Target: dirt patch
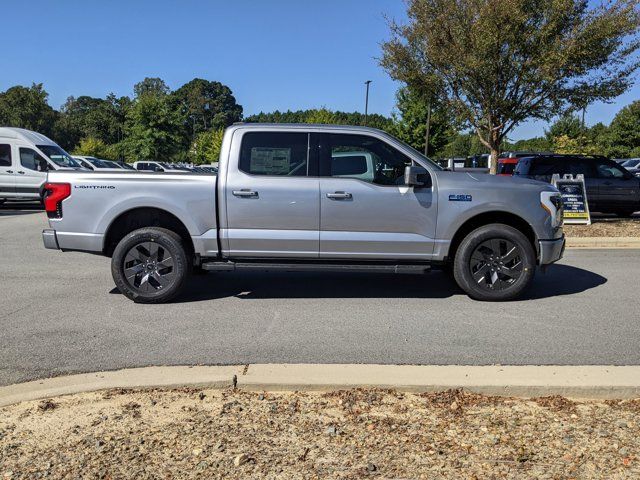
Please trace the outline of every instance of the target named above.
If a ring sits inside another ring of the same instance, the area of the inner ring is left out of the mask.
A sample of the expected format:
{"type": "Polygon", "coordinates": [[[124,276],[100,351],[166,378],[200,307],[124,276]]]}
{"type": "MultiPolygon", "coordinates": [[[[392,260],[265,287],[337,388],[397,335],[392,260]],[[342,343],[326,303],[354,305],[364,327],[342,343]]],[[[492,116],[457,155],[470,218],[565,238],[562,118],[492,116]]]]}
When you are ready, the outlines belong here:
{"type": "Polygon", "coordinates": [[[592,218],[592,225],[564,225],[564,233],[569,237],[640,237],[640,217],[636,216],[628,219],[622,219],[614,217],[598,217],[592,218]]]}
{"type": "Polygon", "coordinates": [[[640,414],[637,401],[610,402],[576,402],[557,397],[524,400],[468,394],[460,390],[420,395],[385,390],[363,389],[326,393],[253,393],[229,390],[180,390],[114,391],[90,393],[52,399],[56,407],[40,407],[48,402],[28,402],[0,409],[0,479],[29,478],[375,478],[640,478],[640,414]]]}

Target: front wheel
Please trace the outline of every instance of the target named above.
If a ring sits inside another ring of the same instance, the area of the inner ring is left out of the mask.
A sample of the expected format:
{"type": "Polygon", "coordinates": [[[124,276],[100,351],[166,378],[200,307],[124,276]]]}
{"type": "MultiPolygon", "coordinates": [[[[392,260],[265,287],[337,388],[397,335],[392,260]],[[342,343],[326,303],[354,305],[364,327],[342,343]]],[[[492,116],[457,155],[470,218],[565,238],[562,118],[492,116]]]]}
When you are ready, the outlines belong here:
{"type": "Polygon", "coordinates": [[[501,224],[491,224],[479,228],[469,233],[462,241],[456,253],[454,261],[454,277],[459,286],[472,298],[485,301],[501,301],[515,299],[528,287],[534,277],[536,262],[535,252],[528,238],[515,228],[501,224]]]}
{"type": "Polygon", "coordinates": [[[130,299],[138,303],[162,303],[171,300],[181,292],[185,285],[190,272],[189,260],[181,238],[174,232],[161,228],[154,227],[135,230],[124,237],[117,245],[113,253],[111,267],[113,279],[121,292],[130,299]]]}

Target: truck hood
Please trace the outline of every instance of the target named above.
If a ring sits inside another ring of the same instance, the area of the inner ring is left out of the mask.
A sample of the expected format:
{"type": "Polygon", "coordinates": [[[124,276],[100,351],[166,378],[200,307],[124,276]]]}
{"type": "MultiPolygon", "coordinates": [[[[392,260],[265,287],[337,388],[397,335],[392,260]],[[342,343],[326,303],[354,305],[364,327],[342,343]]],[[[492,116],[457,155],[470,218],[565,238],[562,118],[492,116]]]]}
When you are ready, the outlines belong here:
{"type": "Polygon", "coordinates": [[[444,182],[448,185],[456,185],[460,187],[478,188],[513,189],[523,188],[530,189],[536,189],[540,191],[556,191],[555,187],[548,183],[536,180],[514,176],[503,176],[477,173],[441,171],[437,173],[438,180],[444,182]]]}

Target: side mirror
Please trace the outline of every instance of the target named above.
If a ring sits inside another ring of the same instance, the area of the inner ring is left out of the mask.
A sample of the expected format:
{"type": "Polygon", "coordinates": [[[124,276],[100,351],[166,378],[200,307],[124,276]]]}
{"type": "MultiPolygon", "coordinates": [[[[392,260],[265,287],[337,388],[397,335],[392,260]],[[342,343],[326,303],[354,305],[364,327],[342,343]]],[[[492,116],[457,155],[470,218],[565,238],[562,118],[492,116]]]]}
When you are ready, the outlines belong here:
{"type": "Polygon", "coordinates": [[[413,166],[406,166],[404,174],[404,184],[407,186],[431,186],[426,184],[431,182],[424,182],[418,177],[428,175],[427,171],[424,167],[411,165],[413,166]]]}

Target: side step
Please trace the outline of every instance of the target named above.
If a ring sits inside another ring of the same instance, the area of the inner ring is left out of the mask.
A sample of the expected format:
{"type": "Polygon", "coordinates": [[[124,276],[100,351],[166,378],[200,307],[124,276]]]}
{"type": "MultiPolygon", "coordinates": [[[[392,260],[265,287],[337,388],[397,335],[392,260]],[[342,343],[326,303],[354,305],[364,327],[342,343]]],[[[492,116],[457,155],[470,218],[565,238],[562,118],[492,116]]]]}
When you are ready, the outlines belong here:
{"type": "Polygon", "coordinates": [[[373,272],[407,274],[423,274],[431,269],[431,265],[421,264],[346,264],[322,263],[277,263],[255,262],[207,262],[202,264],[201,269],[209,271],[261,270],[294,271],[318,271],[341,272],[373,272]]]}

